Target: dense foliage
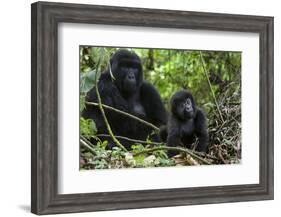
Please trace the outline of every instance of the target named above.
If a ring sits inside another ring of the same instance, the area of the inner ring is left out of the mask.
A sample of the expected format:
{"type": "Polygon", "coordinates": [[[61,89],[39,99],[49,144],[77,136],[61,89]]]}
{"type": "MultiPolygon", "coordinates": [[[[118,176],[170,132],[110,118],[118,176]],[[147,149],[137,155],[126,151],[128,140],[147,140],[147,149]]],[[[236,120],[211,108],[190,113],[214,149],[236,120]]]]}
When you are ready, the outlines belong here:
{"type": "MultiPolygon", "coordinates": [[[[239,163],[241,158],[241,52],[210,51],[169,50],[165,49],[131,49],[139,55],[142,61],[144,74],[144,79],[153,84],[158,90],[168,111],[169,109],[169,99],[175,92],[181,89],[188,89],[194,96],[196,103],[200,107],[206,112],[208,120],[208,129],[210,136],[209,154],[200,157],[202,157],[212,164],[239,163]]],[[[183,153],[171,159],[168,158],[165,149],[149,152],[139,153],[149,148],[156,147],[148,142],[146,146],[132,141],[133,150],[129,152],[124,151],[117,147],[112,150],[106,150],[107,141],[102,141],[96,137],[96,129],[94,121],[80,119],[80,128],[82,141],[80,148],[80,161],[81,169],[87,169],[135,167],[151,167],[181,165],[195,165],[203,163],[189,154],[183,153]],[[90,138],[95,138],[98,143],[94,145],[89,142],[90,138]]],[[[80,47],[80,110],[82,111],[85,104],[85,95],[95,84],[95,82],[101,72],[108,66],[110,55],[119,48],[89,47],[80,47]]]]}

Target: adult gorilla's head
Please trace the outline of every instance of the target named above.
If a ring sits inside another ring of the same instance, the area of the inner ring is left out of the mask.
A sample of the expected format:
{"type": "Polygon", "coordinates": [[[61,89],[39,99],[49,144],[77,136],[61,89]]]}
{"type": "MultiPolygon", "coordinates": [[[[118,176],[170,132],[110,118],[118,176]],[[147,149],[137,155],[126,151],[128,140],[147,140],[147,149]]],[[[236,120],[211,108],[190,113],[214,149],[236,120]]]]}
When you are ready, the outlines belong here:
{"type": "Polygon", "coordinates": [[[196,116],[197,109],[192,95],[191,93],[185,90],[183,90],[176,92],[172,97],[170,102],[171,104],[171,110],[173,114],[174,115],[181,120],[185,120],[193,118],[196,116]]]}
{"type": "Polygon", "coordinates": [[[134,53],[124,49],[121,49],[114,53],[110,60],[111,71],[115,79],[114,81],[117,87],[123,95],[129,96],[135,93],[140,86],[142,82],[143,78],[143,75],[141,61],[137,54],[134,53]]]}

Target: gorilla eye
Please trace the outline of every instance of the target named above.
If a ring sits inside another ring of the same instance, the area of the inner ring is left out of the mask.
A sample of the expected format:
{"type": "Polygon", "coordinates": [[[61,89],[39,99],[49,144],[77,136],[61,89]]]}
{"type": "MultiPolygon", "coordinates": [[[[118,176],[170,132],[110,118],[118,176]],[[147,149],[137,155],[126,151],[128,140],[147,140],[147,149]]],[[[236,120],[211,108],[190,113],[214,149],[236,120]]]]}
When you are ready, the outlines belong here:
{"type": "Polygon", "coordinates": [[[134,73],[136,75],[138,73],[138,69],[136,67],[133,67],[129,68],[129,71],[134,73]]]}
{"type": "Polygon", "coordinates": [[[128,68],[124,66],[121,66],[121,70],[124,71],[128,71],[128,68]]]}

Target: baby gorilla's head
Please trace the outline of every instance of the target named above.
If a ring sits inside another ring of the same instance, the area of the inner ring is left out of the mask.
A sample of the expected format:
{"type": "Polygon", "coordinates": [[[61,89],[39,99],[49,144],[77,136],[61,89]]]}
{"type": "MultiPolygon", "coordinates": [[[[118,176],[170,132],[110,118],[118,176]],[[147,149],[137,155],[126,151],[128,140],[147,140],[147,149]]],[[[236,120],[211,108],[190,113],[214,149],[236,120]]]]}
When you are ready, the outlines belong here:
{"type": "Polygon", "coordinates": [[[196,115],[196,106],[193,97],[191,93],[185,90],[183,90],[176,92],[172,97],[170,102],[171,106],[171,110],[173,115],[175,115],[178,119],[183,120],[187,120],[195,117],[196,115]]]}

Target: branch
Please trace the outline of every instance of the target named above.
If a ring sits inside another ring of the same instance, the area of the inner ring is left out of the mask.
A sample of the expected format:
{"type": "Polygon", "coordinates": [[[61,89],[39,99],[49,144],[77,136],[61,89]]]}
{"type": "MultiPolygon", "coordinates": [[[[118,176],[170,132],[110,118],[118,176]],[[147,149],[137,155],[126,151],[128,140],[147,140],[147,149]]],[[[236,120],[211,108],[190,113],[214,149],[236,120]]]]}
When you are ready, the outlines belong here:
{"type": "MultiPolygon", "coordinates": [[[[174,147],[160,146],[162,147],[157,147],[149,149],[146,149],[140,152],[135,153],[132,155],[136,156],[142,154],[149,153],[160,150],[169,150],[173,151],[184,152],[197,159],[209,165],[211,164],[210,162],[200,157],[199,155],[204,156],[215,160],[219,160],[218,159],[210,155],[204,154],[200,152],[193,152],[187,149],[179,147],[174,147]]],[[[139,140],[137,140],[125,137],[119,136],[114,136],[117,138],[126,140],[134,142],[150,144],[157,145],[163,145],[164,143],[151,142],[139,140]]],[[[82,136],[80,140],[80,143],[83,145],[90,151],[94,154],[96,154],[95,150],[88,144],[92,144],[89,142],[82,136]],[[86,141],[83,140],[85,139],[86,141]]],[[[98,134],[97,137],[111,137],[110,135],[104,134],[98,134]]]]}
{"type": "Polygon", "coordinates": [[[203,70],[207,79],[208,83],[209,86],[212,94],[212,96],[215,102],[218,112],[223,123],[224,123],[224,120],[221,112],[216,98],[215,95],[214,91],[213,91],[211,83],[209,78],[208,73],[206,69],[204,60],[202,54],[202,53],[203,52],[199,51],[201,63],[202,63],[203,70]]]}
{"type": "Polygon", "coordinates": [[[96,152],[87,142],[80,138],[80,143],[95,155],[96,155],[96,152]]]}
{"type": "Polygon", "coordinates": [[[208,161],[199,156],[188,149],[183,148],[179,147],[174,147],[160,146],[162,147],[158,147],[144,150],[140,152],[135,153],[132,155],[136,156],[142,154],[148,153],[161,150],[167,150],[180,152],[184,152],[188,154],[194,158],[195,158],[208,165],[210,165],[212,164],[208,161]]]}
{"type": "MultiPolygon", "coordinates": [[[[113,133],[104,111],[102,104],[101,97],[98,88],[98,82],[97,75],[96,73],[95,80],[95,88],[98,100],[98,106],[100,110],[105,123],[109,134],[111,137],[114,143],[118,146],[123,150],[127,152],[127,150],[116,138],[113,133]]],[[[96,68],[97,72],[100,64],[101,58],[99,58],[98,61],[96,68]]]]}
{"type": "MultiPolygon", "coordinates": [[[[152,128],[157,131],[159,131],[159,128],[156,126],[135,116],[126,112],[122,111],[107,105],[103,104],[101,104],[103,108],[104,107],[105,108],[116,112],[129,117],[138,121],[152,128]]],[[[86,101],[85,103],[89,105],[98,106],[99,108],[99,103],[91,102],[86,101]]]]}
{"type": "MultiPolygon", "coordinates": [[[[166,145],[166,143],[162,142],[158,142],[146,141],[134,139],[122,136],[115,136],[116,138],[125,140],[138,143],[144,144],[159,145],[159,146],[162,145],[166,145]]],[[[193,150],[192,151],[192,152],[199,156],[208,158],[213,160],[217,160],[219,159],[209,154],[204,153],[193,150]]],[[[110,137],[110,135],[104,134],[97,134],[96,137],[110,137]]]]}
{"type": "Polygon", "coordinates": [[[98,105],[102,115],[107,128],[108,132],[112,139],[114,143],[118,146],[123,150],[127,152],[127,150],[118,140],[113,133],[111,128],[104,111],[101,100],[100,94],[98,88],[97,82],[96,81],[95,87],[97,95],[98,101],[98,105]]]}
{"type": "MultiPolygon", "coordinates": [[[[147,141],[132,139],[127,137],[121,136],[115,136],[116,138],[126,140],[132,142],[144,144],[160,145],[162,145],[165,143],[155,142],[147,141]]],[[[110,137],[110,135],[104,134],[98,134],[95,136],[100,137],[110,137]]]]}

